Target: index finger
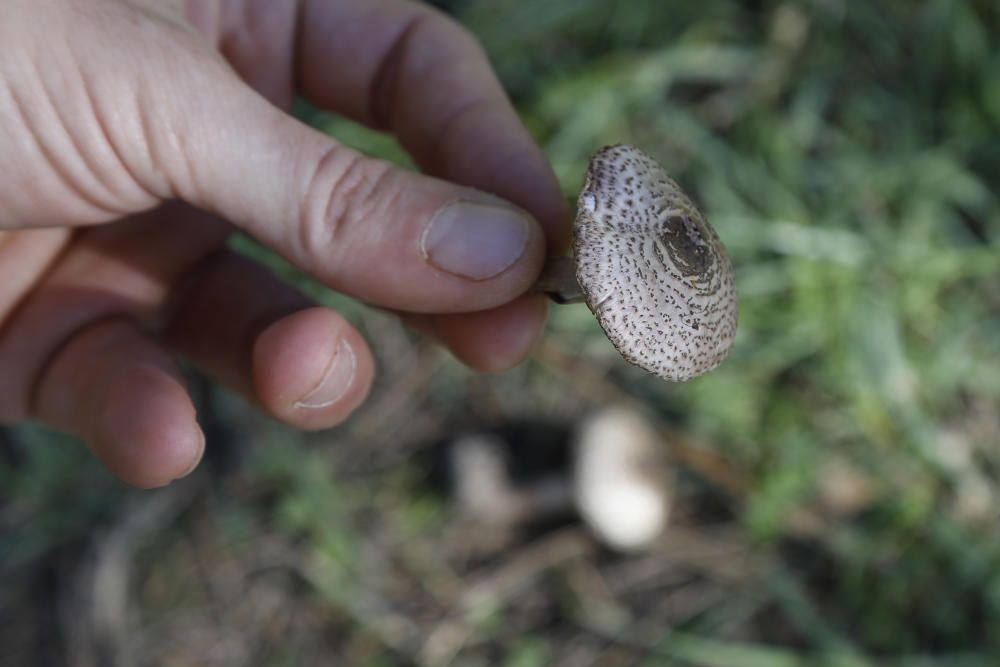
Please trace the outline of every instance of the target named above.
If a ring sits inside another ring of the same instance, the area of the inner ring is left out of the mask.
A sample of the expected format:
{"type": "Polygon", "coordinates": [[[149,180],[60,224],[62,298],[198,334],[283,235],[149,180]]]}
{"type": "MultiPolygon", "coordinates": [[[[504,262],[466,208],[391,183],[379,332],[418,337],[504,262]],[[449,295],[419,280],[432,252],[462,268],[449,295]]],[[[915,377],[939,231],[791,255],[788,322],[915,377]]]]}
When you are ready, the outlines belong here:
{"type": "Polygon", "coordinates": [[[466,30],[434,8],[403,0],[303,0],[296,51],[296,79],[303,94],[320,107],[335,110],[367,125],[392,132],[425,172],[441,178],[487,191],[511,201],[533,214],[545,228],[550,252],[560,252],[569,241],[569,211],[548,161],[517,115],[477,40],[466,30]]]}

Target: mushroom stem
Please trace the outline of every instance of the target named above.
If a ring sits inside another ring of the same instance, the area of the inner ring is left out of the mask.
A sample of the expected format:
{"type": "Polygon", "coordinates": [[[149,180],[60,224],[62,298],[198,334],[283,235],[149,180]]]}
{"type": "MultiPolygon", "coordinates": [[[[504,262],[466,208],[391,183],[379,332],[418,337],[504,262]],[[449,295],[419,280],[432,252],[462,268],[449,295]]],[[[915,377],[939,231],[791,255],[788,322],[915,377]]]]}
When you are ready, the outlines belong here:
{"type": "Polygon", "coordinates": [[[533,291],[543,293],[556,303],[561,304],[581,303],[585,301],[584,295],[576,277],[576,270],[574,258],[566,256],[548,256],[540,276],[533,287],[533,291]]]}

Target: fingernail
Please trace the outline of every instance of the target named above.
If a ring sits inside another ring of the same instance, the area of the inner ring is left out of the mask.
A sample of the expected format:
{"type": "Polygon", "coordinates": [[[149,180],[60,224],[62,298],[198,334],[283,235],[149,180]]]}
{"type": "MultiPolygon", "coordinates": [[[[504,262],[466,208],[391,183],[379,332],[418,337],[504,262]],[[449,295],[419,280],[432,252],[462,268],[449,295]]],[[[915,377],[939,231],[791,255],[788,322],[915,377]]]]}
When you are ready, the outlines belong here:
{"type": "Polygon", "coordinates": [[[203,431],[199,427],[200,442],[197,448],[197,453],[193,458],[191,463],[188,468],[176,477],[175,480],[178,480],[188,476],[197,468],[203,456],[205,445],[205,436],[203,431]]]}
{"type": "Polygon", "coordinates": [[[337,346],[333,357],[322,379],[317,386],[296,404],[297,408],[316,409],[327,407],[342,398],[350,387],[357,368],[357,358],[352,348],[345,338],[341,338],[337,346]]]}
{"type": "Polygon", "coordinates": [[[474,280],[484,280],[500,274],[516,262],[524,252],[530,233],[530,220],[523,214],[512,208],[459,199],[451,201],[437,211],[426,226],[421,241],[421,250],[426,261],[442,271],[474,280]]]}

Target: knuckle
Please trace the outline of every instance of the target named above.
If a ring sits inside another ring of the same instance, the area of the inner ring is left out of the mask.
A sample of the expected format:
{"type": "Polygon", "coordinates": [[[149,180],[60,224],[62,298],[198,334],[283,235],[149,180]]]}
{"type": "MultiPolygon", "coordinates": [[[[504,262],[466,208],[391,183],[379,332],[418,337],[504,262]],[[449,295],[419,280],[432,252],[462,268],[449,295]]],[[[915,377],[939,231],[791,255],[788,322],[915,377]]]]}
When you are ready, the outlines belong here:
{"type": "Polygon", "coordinates": [[[474,34],[452,18],[430,7],[415,7],[410,15],[402,21],[394,37],[385,47],[368,92],[367,115],[376,126],[392,129],[395,124],[405,122],[396,103],[403,98],[424,95],[427,91],[421,89],[422,82],[435,77],[441,72],[475,77],[481,75],[484,63],[489,63],[486,51],[474,34]]]}
{"type": "Polygon", "coordinates": [[[411,39],[416,44],[431,44],[448,47],[438,52],[445,57],[460,56],[464,59],[471,55],[485,56],[485,51],[480,41],[470,30],[454,19],[440,12],[428,10],[425,14],[416,19],[413,24],[411,39]]]}
{"type": "Polygon", "coordinates": [[[315,163],[308,179],[298,227],[299,252],[309,267],[328,275],[348,255],[359,237],[360,227],[373,228],[377,225],[361,225],[365,221],[384,218],[393,201],[392,189],[387,183],[392,172],[392,165],[368,158],[352,150],[336,145],[327,149],[315,163]]]}
{"type": "Polygon", "coordinates": [[[475,54],[486,59],[486,51],[478,37],[467,28],[451,18],[444,18],[442,29],[447,32],[443,36],[449,39],[448,43],[455,45],[456,49],[461,51],[466,57],[470,54],[475,54]]]}

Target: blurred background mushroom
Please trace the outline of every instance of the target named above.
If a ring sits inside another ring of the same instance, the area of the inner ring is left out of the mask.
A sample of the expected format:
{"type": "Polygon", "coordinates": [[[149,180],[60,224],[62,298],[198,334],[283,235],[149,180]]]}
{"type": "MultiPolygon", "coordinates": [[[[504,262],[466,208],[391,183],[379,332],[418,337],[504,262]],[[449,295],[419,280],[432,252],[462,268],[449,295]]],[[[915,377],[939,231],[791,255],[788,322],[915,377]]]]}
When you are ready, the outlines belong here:
{"type": "Polygon", "coordinates": [[[649,547],[665,530],[670,510],[670,474],[666,461],[666,451],[652,427],[638,413],[622,408],[609,408],[598,411],[583,422],[575,442],[574,457],[574,484],[576,505],[586,523],[603,542],[620,551],[635,551],[649,547]]]}
{"type": "Polygon", "coordinates": [[[547,426],[550,437],[540,444],[524,440],[525,429],[541,427],[537,424],[500,425],[480,432],[464,433],[443,443],[447,455],[450,492],[460,515],[480,523],[484,529],[567,523],[575,516],[581,518],[596,538],[613,549],[626,552],[647,549],[664,533],[670,508],[670,472],[666,462],[667,452],[653,426],[634,410],[615,406],[598,409],[577,424],[547,426]],[[526,451],[534,445],[548,448],[548,455],[526,451]]]}

